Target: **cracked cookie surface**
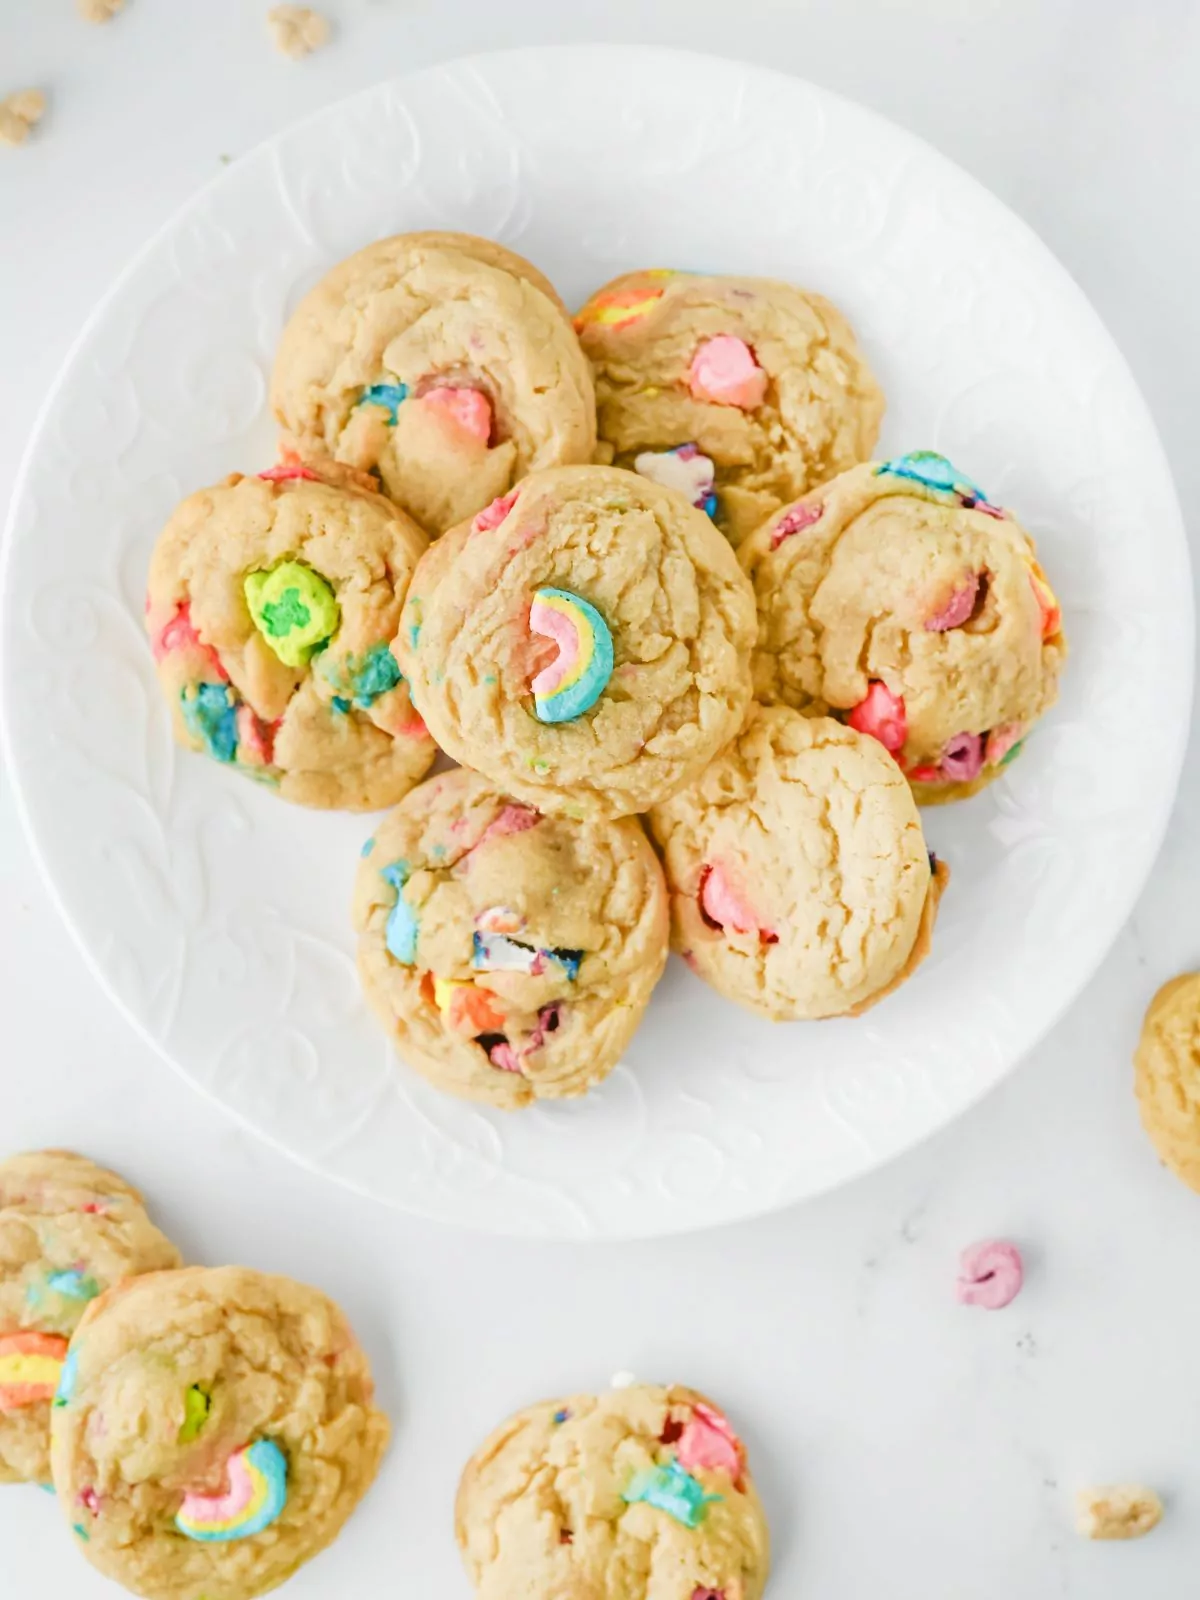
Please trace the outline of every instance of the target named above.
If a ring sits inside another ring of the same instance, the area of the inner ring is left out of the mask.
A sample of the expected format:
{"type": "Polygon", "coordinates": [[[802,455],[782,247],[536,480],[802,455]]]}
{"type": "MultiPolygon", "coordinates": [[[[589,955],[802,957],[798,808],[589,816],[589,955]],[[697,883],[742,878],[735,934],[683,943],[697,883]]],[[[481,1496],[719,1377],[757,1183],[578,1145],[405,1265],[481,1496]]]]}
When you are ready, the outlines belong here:
{"type": "Polygon", "coordinates": [[[387,494],[433,536],[477,512],[531,471],[591,459],[595,443],[595,406],[591,373],[565,310],[549,281],[526,260],[496,243],[464,234],[423,231],[378,241],[337,265],[302,301],[283,332],[272,379],[272,407],[287,437],[301,446],[378,475],[387,494]]]}
{"type": "Polygon", "coordinates": [[[489,776],[510,794],[544,811],[616,815],[642,812],[696,775],[739,726],[750,698],[749,652],[755,633],[753,595],[733,553],[708,518],[668,489],[616,468],[578,466],[533,475],[500,502],[431,545],[411,583],[396,651],[430,730],[447,754],[489,776]],[[534,608],[539,600],[561,608],[541,623],[534,608]],[[544,703],[537,687],[548,675],[560,675],[544,703]],[[590,686],[590,698],[579,704],[570,697],[590,686]],[[554,720],[556,703],[565,702],[566,720],[554,720]]]}
{"type": "Polygon", "coordinates": [[[672,942],[695,971],[725,996],[776,1020],[854,1015],[878,1001],[907,978],[927,953],[946,867],[930,864],[914,799],[897,766],[879,743],[828,718],[808,718],[786,707],[753,708],[743,729],[694,784],[651,813],[650,823],[661,849],[671,898],[672,942]]]}
{"type": "Polygon", "coordinates": [[[76,1333],[51,1423],[54,1484],[79,1549],[101,1572],[147,1600],[248,1600],[275,1587],[334,1539],[375,1476],[390,1434],[387,1419],[374,1405],[370,1366],[340,1310],[317,1289],[239,1267],[193,1268],[134,1279],[92,1303],[76,1333]]]}
{"type": "Polygon", "coordinates": [[[423,783],[380,823],[359,868],[354,906],[359,968],[368,997],[405,1059],[441,1089],[506,1108],[582,1093],[605,1077],[622,1056],[665,966],[668,944],[667,892],[655,853],[636,819],[548,817],[509,800],[486,779],[460,768],[423,783]]]}
{"type": "Polygon", "coordinates": [[[581,309],[575,323],[595,373],[599,436],[618,465],[661,474],[652,457],[690,445],[711,465],[712,515],[735,546],[784,503],[871,455],[879,430],[884,401],[844,316],[826,299],[775,280],[651,270],[623,275],[600,288],[581,309]]]}
{"type": "Polygon", "coordinates": [[[51,1402],[67,1352],[67,1343],[90,1302],[122,1278],[179,1265],[178,1250],[150,1221],[138,1192],[115,1174],[70,1151],[50,1150],[18,1154],[0,1163],[0,1482],[48,1482],[51,1402]]]}
{"type": "Polygon", "coordinates": [[[746,1462],[745,1450],[726,1417],[701,1394],[682,1386],[637,1385],[602,1395],[582,1394],[532,1406],[513,1415],[492,1434],[463,1470],[456,1503],[456,1536],[480,1600],[551,1600],[760,1600],[769,1570],[769,1536],[764,1512],[746,1462]]]}
{"type": "Polygon", "coordinates": [[[415,524],[383,496],[357,487],[344,467],[315,470],[293,458],[261,477],[234,476],[181,502],[154,548],[148,583],[146,624],[177,741],[274,787],[285,799],[320,808],[374,809],[396,802],[429,768],[437,753],[390,650],[408,583],[427,542],[415,524]]]}
{"type": "Polygon", "coordinates": [[[924,451],[853,469],[778,513],[743,545],[738,556],[754,585],[759,617],[753,664],[755,696],[765,703],[782,702],[812,714],[836,714],[882,741],[901,764],[922,804],[964,798],[986,785],[1016,756],[1029,729],[1055,701],[1066,650],[1060,609],[1025,531],[941,456],[924,451]]]}

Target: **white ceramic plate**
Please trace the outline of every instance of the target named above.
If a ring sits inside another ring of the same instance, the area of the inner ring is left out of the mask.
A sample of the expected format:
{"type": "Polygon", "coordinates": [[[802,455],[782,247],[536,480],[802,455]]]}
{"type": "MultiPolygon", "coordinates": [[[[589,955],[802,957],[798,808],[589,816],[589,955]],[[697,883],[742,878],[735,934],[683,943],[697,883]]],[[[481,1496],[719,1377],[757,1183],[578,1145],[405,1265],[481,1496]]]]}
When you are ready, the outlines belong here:
{"type": "Polygon", "coordinates": [[[234,165],[189,204],[129,269],[84,331],[42,413],[14,500],[3,601],[4,710],[20,802],[48,880],[82,948],[119,1006],[172,1064],[256,1131],[316,1170],[401,1207],[475,1227],[550,1237],[653,1235],[718,1223],[799,1200],[870,1169],[945,1124],[1010,1070],[1079,992],[1118,932],[1151,865],[1175,790],[1190,706],[1192,594],[1178,504],[1156,434],[1127,367],[1081,293],[1028,229],[963,173],[903,131],[804,82],[712,59],[658,51],[572,48],[522,51],[450,64],[379,87],[330,108],[234,165]],[[274,455],[265,399],[276,336],[301,294],[339,258],[381,234],[425,227],[461,228],[503,239],[547,270],[570,303],[616,272],[653,263],[778,275],[825,292],[850,313],[889,398],[883,450],[941,449],[1033,530],[1063,602],[1072,651],[1062,703],[1001,782],[967,805],[926,813],[930,842],[954,869],[931,959],[898,994],[860,1021],[772,1026],[723,1003],[674,960],[624,1064],[587,1100],[506,1116],[445,1099],[394,1059],[357,992],[347,905],[367,818],[306,813],[171,743],[140,622],[146,565],[156,533],[178,497],[235,469],[258,470],[274,455]]]}

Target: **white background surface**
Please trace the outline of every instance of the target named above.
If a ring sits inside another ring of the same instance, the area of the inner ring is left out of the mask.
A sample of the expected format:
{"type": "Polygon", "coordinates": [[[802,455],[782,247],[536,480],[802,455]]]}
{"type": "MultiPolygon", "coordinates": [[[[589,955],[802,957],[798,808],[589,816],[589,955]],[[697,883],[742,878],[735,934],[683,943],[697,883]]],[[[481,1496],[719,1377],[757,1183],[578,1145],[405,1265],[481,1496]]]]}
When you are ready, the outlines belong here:
{"type": "MultiPolygon", "coordinates": [[[[1084,998],[1020,1073],[973,1114],[923,1150],[854,1189],[762,1223],[662,1244],[568,1248],[474,1239],[396,1216],[309,1178],[235,1130],[162,1067],[107,1006],[56,920],[5,802],[0,799],[0,1147],[71,1143],[128,1172],[191,1257],[284,1270],[320,1283],[345,1304],[374,1358],[397,1440],[383,1478],[337,1547],[292,1582],[295,1600],[348,1600],[382,1588],[437,1600],[467,1597],[450,1536],[456,1470],[477,1439],[512,1406],[629,1368],[644,1376],[676,1376],[720,1396],[746,1434],[776,1536],[774,1596],[834,1600],[1048,1600],[1052,1595],[1175,1600],[1200,1566],[1196,1253],[1200,1203],[1159,1170],[1135,1123],[1127,1065],[1143,1007],[1159,980],[1200,959],[1194,904],[1200,845],[1188,826],[1200,779],[1192,756],[1163,858],[1133,920],[1084,998]],[[1072,1533],[1070,1493],[1081,1482],[1145,1478],[1169,1498],[1165,1525],[1141,1546],[1085,1546],[1072,1533]],[[1017,1239],[1031,1268],[1023,1297],[996,1316],[956,1308],[951,1291],[958,1248],[990,1232],[1017,1239]]],[[[825,3],[443,4],[329,0],[339,37],[326,52],[298,65],[272,54],[258,0],[135,0],[109,29],[86,29],[67,0],[0,0],[0,92],[41,82],[54,98],[36,143],[0,154],[0,496],[7,493],[34,410],[80,322],[130,254],[217,165],[308,110],[361,85],[453,54],[507,44],[598,38],[684,43],[791,69],[859,99],[932,139],[1035,225],[1092,297],[1135,368],[1172,457],[1186,514],[1200,487],[1196,453],[1200,156],[1192,95],[1200,73],[1200,12],[1186,0],[1159,0],[1148,18],[1117,2],[825,3]]],[[[73,1553],[49,1496],[14,1488],[0,1495],[0,1596],[85,1600],[112,1592],[73,1553]]]]}

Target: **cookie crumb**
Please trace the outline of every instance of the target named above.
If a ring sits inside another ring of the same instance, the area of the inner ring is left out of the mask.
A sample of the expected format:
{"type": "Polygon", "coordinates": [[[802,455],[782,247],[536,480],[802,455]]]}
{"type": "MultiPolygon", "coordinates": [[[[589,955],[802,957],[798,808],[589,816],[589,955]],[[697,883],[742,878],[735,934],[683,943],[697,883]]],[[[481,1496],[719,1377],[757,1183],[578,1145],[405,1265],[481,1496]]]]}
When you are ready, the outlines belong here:
{"type": "Polygon", "coordinates": [[[112,20],[123,7],[126,0],[77,0],[77,9],[83,20],[93,24],[103,24],[112,20]]]}
{"type": "Polygon", "coordinates": [[[268,11],[267,19],[274,43],[279,50],[294,60],[300,60],[329,41],[330,28],[327,19],[311,8],[293,4],[280,4],[268,11]]]}
{"type": "Polygon", "coordinates": [[[31,130],[43,117],[46,103],[44,93],[36,89],[25,89],[14,93],[0,102],[0,143],[15,147],[25,142],[31,130]]]}
{"type": "Polygon", "coordinates": [[[1153,1490],[1136,1484],[1084,1489],[1077,1496],[1077,1525],[1080,1533],[1092,1540],[1127,1540],[1141,1537],[1153,1530],[1161,1520],[1163,1512],[1162,1501],[1153,1490]]]}

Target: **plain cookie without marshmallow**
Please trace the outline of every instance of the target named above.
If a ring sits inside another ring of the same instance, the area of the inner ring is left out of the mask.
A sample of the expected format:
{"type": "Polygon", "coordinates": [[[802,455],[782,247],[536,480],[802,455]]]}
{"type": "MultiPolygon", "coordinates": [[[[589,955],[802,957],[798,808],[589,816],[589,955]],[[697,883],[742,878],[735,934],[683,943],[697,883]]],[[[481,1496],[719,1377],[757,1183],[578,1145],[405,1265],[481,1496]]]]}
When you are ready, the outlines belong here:
{"type": "Polygon", "coordinates": [[[757,531],[738,553],[755,589],[759,618],[753,677],[756,699],[792,705],[810,714],[835,714],[881,741],[903,767],[921,804],[965,798],[989,783],[1017,753],[1028,730],[1055,701],[1066,650],[1060,609],[1025,531],[940,455],[922,450],[890,461],[859,466],[791,505],[757,531]]]}
{"type": "Polygon", "coordinates": [[[359,867],[354,906],[359,968],[368,997],[405,1059],[443,1090],[510,1109],[542,1099],[582,1094],[612,1071],[635,1030],[668,958],[667,890],[654,852],[638,821],[547,817],[509,800],[487,780],[461,768],[419,786],[380,824],[359,867]]]}
{"type": "Polygon", "coordinates": [[[412,702],[391,649],[407,584],[428,541],[413,522],[383,496],[359,487],[348,470],[327,463],[320,472],[293,457],[258,477],[231,476],[224,483],[190,496],[175,510],[156,546],[149,573],[146,625],[178,742],[265,782],[290,801],[325,808],[374,809],[395,803],[430,768],[437,751],[412,702]]]}
{"type": "Polygon", "coordinates": [[[150,1221],[138,1192],[118,1176],[69,1151],[50,1150],[16,1155],[0,1163],[0,1482],[48,1482],[51,1402],[67,1355],[68,1341],[91,1301],[123,1278],[179,1265],[179,1252],[150,1221]]]}
{"type": "Polygon", "coordinates": [[[515,1414],[495,1431],[466,1466],[457,1493],[455,1524],[459,1548],[480,1600],[713,1600],[761,1600],[769,1569],[769,1536],[765,1516],[747,1465],[744,1448],[725,1416],[706,1398],[688,1387],[635,1385],[601,1395],[579,1395],[535,1405],[515,1414]]]}
{"type": "Polygon", "coordinates": [[[55,1488],[80,1552],[104,1574],[147,1600],[248,1600],[275,1587],[332,1542],[374,1479],[389,1438],[388,1420],[374,1405],[370,1368],[341,1311],[321,1292],[288,1279],[237,1267],[194,1268],[135,1279],[93,1302],[77,1330],[52,1414],[52,1463],[55,1488]]]}
{"type": "Polygon", "coordinates": [[[289,442],[378,475],[387,494],[433,536],[478,512],[531,471],[591,459],[595,445],[595,404],[591,373],[564,307],[548,280],[524,259],[494,242],[459,233],[424,232],[379,240],[341,263],[306,296],[283,331],[272,380],[272,406],[289,442]]]}
{"type": "Polygon", "coordinates": [[[1190,1187],[1200,1193],[1200,973],[1187,973],[1174,978],[1160,988],[1147,1010],[1135,1056],[1135,1086],[1142,1123],[1160,1158],[1171,1171],[1190,1187]]]}
{"type": "Polygon", "coordinates": [[[411,583],[396,650],[431,733],[448,755],[492,778],[507,793],[544,811],[613,816],[644,811],[695,777],[739,727],[750,699],[749,655],[755,629],[753,595],[732,551],[708,518],[669,490],[619,468],[576,466],[533,475],[502,500],[431,545],[411,583]]]}
{"type": "Polygon", "coordinates": [[[710,513],[735,546],[784,503],[872,454],[882,416],[884,400],[843,315],[824,298],[774,280],[650,270],[623,275],[598,290],[577,314],[576,326],[595,373],[600,438],[616,462],[679,489],[710,513]]]}
{"type": "Polygon", "coordinates": [[[673,943],[694,971],[725,996],[775,1020],[811,1019],[861,1013],[900,985],[928,953],[936,909],[949,872],[928,855],[914,799],[895,763],[878,743],[828,718],[808,718],[786,707],[754,708],[743,729],[694,784],[651,813],[650,824],[661,848],[671,898],[673,943]]]}

